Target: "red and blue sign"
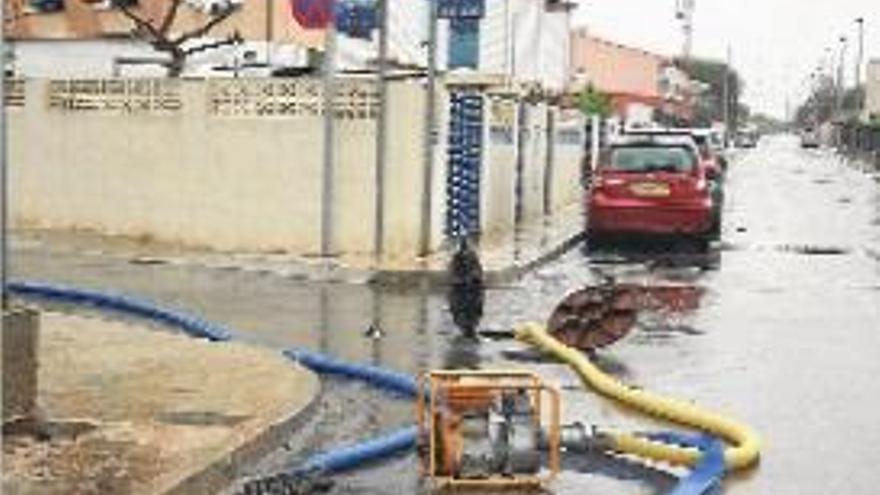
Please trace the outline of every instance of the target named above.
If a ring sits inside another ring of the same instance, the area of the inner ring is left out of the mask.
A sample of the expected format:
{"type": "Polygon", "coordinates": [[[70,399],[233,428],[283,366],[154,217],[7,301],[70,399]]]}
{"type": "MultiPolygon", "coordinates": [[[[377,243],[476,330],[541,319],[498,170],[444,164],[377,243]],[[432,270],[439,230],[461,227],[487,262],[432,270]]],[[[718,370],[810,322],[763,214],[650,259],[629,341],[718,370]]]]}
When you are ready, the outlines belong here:
{"type": "Polygon", "coordinates": [[[299,25],[306,29],[326,29],[334,17],[334,8],[335,0],[290,0],[293,17],[299,25]]]}

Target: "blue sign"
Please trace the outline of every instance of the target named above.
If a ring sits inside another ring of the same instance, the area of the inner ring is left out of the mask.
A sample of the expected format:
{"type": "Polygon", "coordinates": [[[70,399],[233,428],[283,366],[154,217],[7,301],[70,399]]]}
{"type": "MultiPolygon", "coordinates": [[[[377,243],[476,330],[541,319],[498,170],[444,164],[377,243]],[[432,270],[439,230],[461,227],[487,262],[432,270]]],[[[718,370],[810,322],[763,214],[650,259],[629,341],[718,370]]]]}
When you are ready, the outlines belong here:
{"type": "Polygon", "coordinates": [[[351,1],[339,1],[336,6],[336,27],[339,32],[354,38],[367,39],[371,39],[373,31],[378,28],[378,18],[377,9],[375,2],[351,1]]]}
{"type": "Polygon", "coordinates": [[[438,12],[438,17],[442,19],[475,19],[485,17],[485,0],[438,0],[437,6],[438,12]]]}

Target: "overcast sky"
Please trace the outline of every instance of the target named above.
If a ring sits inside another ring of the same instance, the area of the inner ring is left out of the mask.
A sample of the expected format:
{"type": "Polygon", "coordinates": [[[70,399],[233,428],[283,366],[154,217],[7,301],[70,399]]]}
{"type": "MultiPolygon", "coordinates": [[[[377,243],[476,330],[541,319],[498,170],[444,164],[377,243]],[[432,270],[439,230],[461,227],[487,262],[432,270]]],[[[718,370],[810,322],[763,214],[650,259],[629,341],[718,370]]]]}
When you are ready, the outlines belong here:
{"type": "MultiPolygon", "coordinates": [[[[809,73],[819,65],[828,47],[832,47],[839,56],[839,36],[846,35],[850,38],[845,75],[850,85],[854,77],[854,69],[858,32],[855,19],[862,16],[866,20],[865,57],[880,57],[880,0],[696,0],[694,55],[724,59],[727,43],[732,46],[733,63],[746,81],[745,101],[755,109],[781,117],[785,115],[786,99],[790,98],[792,107],[805,95],[809,73]]],[[[580,5],[575,16],[575,25],[587,25],[597,35],[669,55],[681,53],[683,39],[680,24],[674,19],[676,0],[578,0],[580,5]]]]}

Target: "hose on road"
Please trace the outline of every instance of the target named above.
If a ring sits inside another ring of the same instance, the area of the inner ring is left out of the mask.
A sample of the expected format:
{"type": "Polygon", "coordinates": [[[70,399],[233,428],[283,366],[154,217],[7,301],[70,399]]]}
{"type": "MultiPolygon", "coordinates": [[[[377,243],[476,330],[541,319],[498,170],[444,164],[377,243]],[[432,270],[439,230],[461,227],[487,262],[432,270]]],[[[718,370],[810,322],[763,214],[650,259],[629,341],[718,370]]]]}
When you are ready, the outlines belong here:
{"type": "MultiPolygon", "coordinates": [[[[10,294],[60,303],[84,306],[146,319],[165,324],[178,329],[190,336],[214,342],[224,342],[233,340],[237,334],[229,329],[183,312],[162,308],[152,302],[127,296],[38,282],[12,282],[7,285],[10,294]]],[[[417,427],[408,426],[357,444],[345,446],[315,455],[305,460],[292,476],[269,480],[267,486],[272,486],[286,480],[297,480],[302,475],[323,476],[355,468],[366,463],[386,458],[400,452],[413,449],[417,439],[417,427]]],[[[286,349],[282,355],[318,374],[331,375],[362,381],[377,389],[402,395],[409,398],[415,397],[418,389],[416,381],[413,377],[390,370],[373,366],[346,363],[329,356],[305,349],[286,349]]]]}
{"type": "MultiPolygon", "coordinates": [[[[761,442],[758,436],[750,427],[718,414],[707,411],[693,404],[660,396],[650,392],[626,386],[606,374],[579,351],[566,346],[546,333],[540,325],[528,324],[516,330],[517,338],[568,364],[580,377],[585,385],[596,392],[625,406],[657,418],[710,433],[730,442],[734,445],[724,450],[725,467],[730,470],[746,469],[758,462],[761,442]]],[[[696,466],[704,456],[699,449],[674,445],[648,437],[624,433],[607,433],[612,450],[675,465],[696,466]]]]}
{"type": "MultiPolygon", "coordinates": [[[[750,428],[718,415],[706,412],[690,404],[671,400],[624,386],[606,375],[579,352],[566,347],[548,335],[538,325],[528,325],[516,331],[518,338],[535,346],[569,364],[589,387],[630,407],[660,418],[716,434],[736,444],[723,453],[724,464],[730,469],[742,469],[757,462],[760,443],[756,434],[750,428]]],[[[186,313],[162,308],[151,302],[126,296],[36,282],[13,282],[8,285],[9,292],[15,295],[89,307],[144,318],[177,328],[191,336],[217,342],[234,340],[236,332],[186,313]]],[[[720,448],[712,445],[711,439],[695,440],[673,434],[646,437],[628,434],[609,434],[614,451],[678,465],[697,466],[690,476],[684,479],[676,490],[675,495],[699,494],[719,480],[720,448]]],[[[415,448],[418,434],[417,427],[408,426],[373,439],[313,455],[292,472],[253,482],[246,486],[245,493],[273,493],[273,486],[291,486],[314,476],[323,476],[351,469],[415,448]]],[[[413,377],[379,367],[351,364],[310,350],[290,349],[283,351],[284,356],[318,373],[362,381],[379,389],[412,398],[420,392],[416,381],[413,377]]]]}

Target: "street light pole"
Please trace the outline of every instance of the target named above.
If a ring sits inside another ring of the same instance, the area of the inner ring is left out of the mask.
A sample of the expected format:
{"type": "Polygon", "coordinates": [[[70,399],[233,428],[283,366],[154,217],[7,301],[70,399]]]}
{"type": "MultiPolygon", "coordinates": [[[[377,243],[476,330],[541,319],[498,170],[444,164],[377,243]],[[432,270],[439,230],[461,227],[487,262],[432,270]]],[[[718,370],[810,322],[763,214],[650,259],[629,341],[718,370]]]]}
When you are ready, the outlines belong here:
{"type": "Polygon", "coordinates": [[[337,35],[335,13],[335,1],[330,0],[331,18],[326,30],[325,47],[322,74],[324,120],[322,196],[320,252],[323,257],[328,257],[334,255],[335,245],[335,162],[336,158],[335,146],[336,52],[337,35]]]}
{"type": "Polygon", "coordinates": [[[840,44],[840,49],[839,62],[837,68],[837,100],[836,102],[838,117],[840,117],[841,111],[842,113],[845,94],[845,82],[844,78],[845,62],[847,46],[847,39],[844,35],[839,38],[840,44]]]}
{"type": "Polygon", "coordinates": [[[388,140],[387,132],[388,128],[388,77],[389,25],[389,0],[379,0],[377,6],[379,10],[379,30],[378,91],[379,105],[377,121],[376,149],[375,189],[374,256],[376,261],[380,262],[384,255],[385,219],[385,180],[388,140]]]}
{"type": "Polygon", "coordinates": [[[7,46],[5,36],[6,16],[6,10],[4,7],[0,16],[0,70],[2,74],[0,81],[0,310],[5,312],[8,308],[8,293],[7,289],[8,273],[8,237],[9,233],[8,226],[9,207],[8,202],[8,194],[9,190],[8,179],[7,120],[5,96],[6,70],[6,52],[7,46]]]}
{"type": "MultiPolygon", "coordinates": [[[[855,68],[855,86],[858,90],[862,84],[862,69],[864,54],[864,38],[865,34],[864,27],[865,18],[859,17],[856,21],[858,28],[858,35],[859,37],[857,58],[855,68]]],[[[859,110],[862,110],[864,103],[864,98],[860,97],[857,103],[859,110]]],[[[859,94],[864,95],[864,91],[859,94]]]]}
{"type": "Polygon", "coordinates": [[[727,146],[732,129],[731,128],[731,74],[732,52],[731,46],[728,43],[726,54],[726,61],[724,74],[723,93],[724,102],[723,103],[723,116],[725,128],[725,146],[727,146]]]}

